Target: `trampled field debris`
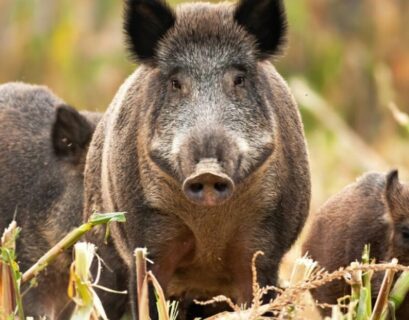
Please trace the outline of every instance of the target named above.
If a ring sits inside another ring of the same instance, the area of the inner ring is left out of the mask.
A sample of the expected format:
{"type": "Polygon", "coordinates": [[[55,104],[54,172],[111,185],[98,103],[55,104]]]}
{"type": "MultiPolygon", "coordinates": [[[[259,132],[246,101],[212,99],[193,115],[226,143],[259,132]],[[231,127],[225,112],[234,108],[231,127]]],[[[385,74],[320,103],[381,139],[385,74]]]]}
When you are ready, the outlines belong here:
{"type": "MultiPolygon", "coordinates": [[[[291,276],[285,288],[270,287],[260,287],[257,280],[257,258],[263,252],[257,252],[253,257],[252,263],[253,281],[253,300],[250,306],[237,306],[229,297],[219,296],[207,301],[195,301],[199,304],[227,303],[233,311],[217,314],[205,320],[273,319],[288,320],[303,319],[302,311],[308,306],[305,297],[308,291],[338,279],[344,279],[351,286],[351,294],[339,298],[337,305],[325,305],[314,302],[317,308],[332,308],[332,316],[329,320],[384,320],[392,318],[396,309],[400,306],[409,290],[409,266],[399,265],[396,259],[388,263],[375,263],[370,260],[369,250],[366,246],[361,262],[353,262],[348,266],[330,273],[322,269],[311,259],[307,257],[298,258],[294,263],[291,276]],[[371,284],[371,278],[375,272],[385,272],[383,283],[375,300],[371,284]],[[276,297],[267,304],[263,303],[263,296],[270,291],[276,291],[276,297]],[[398,279],[394,282],[394,275],[400,273],[398,279]]],[[[100,267],[96,278],[92,280],[90,266],[96,254],[94,244],[80,242],[75,245],[75,257],[72,265],[70,286],[68,290],[70,296],[77,305],[71,319],[81,320],[96,319],[107,319],[103,308],[110,308],[102,305],[93,288],[98,286],[100,267]]],[[[1,271],[0,302],[1,315],[9,319],[24,319],[24,315],[19,286],[24,279],[15,260],[15,240],[20,229],[13,223],[4,232],[2,240],[0,267],[1,271]]],[[[137,283],[139,318],[149,320],[149,299],[155,298],[159,320],[175,320],[178,315],[178,306],[176,301],[167,301],[159,282],[148,268],[147,249],[141,248],[135,250],[136,262],[138,272],[137,283]],[[153,285],[156,297],[149,297],[148,283],[153,285]]],[[[107,223],[112,219],[122,221],[123,215],[109,217],[99,216],[92,224],[107,223]]],[[[35,276],[44,269],[44,262],[35,265],[42,265],[34,272],[35,276]]],[[[66,242],[72,244],[80,238],[71,238],[66,242]]],[[[71,233],[78,235],[78,230],[86,230],[82,226],[71,233]]],[[[49,252],[61,252],[53,248],[49,252]]],[[[46,260],[46,264],[52,263],[52,259],[46,260]]],[[[68,248],[58,243],[59,248],[68,248]]],[[[33,279],[27,275],[25,279],[33,279]]]]}

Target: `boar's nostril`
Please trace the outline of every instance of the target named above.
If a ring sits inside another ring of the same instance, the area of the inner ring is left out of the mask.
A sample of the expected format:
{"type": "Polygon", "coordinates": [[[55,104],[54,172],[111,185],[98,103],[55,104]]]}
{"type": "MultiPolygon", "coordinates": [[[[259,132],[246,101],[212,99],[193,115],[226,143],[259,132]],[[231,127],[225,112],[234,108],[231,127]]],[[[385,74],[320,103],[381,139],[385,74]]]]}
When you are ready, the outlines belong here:
{"type": "Polygon", "coordinates": [[[214,184],[214,188],[218,191],[221,192],[225,192],[228,188],[228,184],[226,183],[220,182],[218,182],[214,184]]]}
{"type": "Polygon", "coordinates": [[[204,187],[203,184],[199,183],[192,183],[189,187],[190,191],[192,191],[194,193],[198,193],[202,191],[204,187]]]}

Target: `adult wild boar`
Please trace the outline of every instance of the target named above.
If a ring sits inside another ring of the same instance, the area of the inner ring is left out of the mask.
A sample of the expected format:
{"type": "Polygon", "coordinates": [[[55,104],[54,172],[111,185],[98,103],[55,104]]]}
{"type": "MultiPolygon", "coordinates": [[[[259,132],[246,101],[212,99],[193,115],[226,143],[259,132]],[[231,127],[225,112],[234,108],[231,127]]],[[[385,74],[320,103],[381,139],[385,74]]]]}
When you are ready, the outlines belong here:
{"type": "MultiPolygon", "coordinates": [[[[400,183],[398,176],[398,171],[394,170],[387,174],[375,173],[366,174],[356,182],[348,186],[327,201],[314,217],[308,236],[303,246],[304,253],[306,252],[323,267],[330,271],[349,265],[352,261],[361,260],[364,244],[370,244],[370,255],[379,262],[389,261],[394,257],[398,258],[400,264],[409,265],[409,185],[400,183]]],[[[336,304],[337,299],[350,293],[350,287],[343,281],[339,280],[318,288],[312,292],[314,298],[321,302],[336,304]]],[[[407,297],[404,303],[397,313],[398,319],[409,319],[409,301],[407,297]]],[[[376,273],[374,279],[374,294],[376,295],[383,277],[383,273],[376,273]]],[[[322,313],[327,316],[330,310],[324,309],[322,313]]]]}
{"type": "MultiPolygon", "coordinates": [[[[193,299],[206,299],[219,294],[227,295],[238,303],[250,303],[252,295],[251,258],[258,249],[266,254],[257,260],[259,281],[262,286],[276,283],[278,267],[283,255],[295,241],[308,214],[310,195],[309,169],[303,130],[298,109],[287,86],[268,59],[280,51],[286,35],[286,20],[282,0],[243,0],[236,4],[223,3],[219,4],[199,3],[181,5],[175,11],[159,0],[128,0],[126,4],[124,25],[131,52],[141,64],[121,87],[97,128],[88,153],[85,174],[85,219],[94,211],[127,211],[127,224],[112,226],[112,238],[116,250],[131,273],[130,292],[135,291],[133,253],[135,247],[147,247],[154,264],[150,266],[169,298],[181,300],[186,309],[193,299]]],[[[104,237],[100,229],[92,237],[104,237]]]]}
{"type": "MultiPolygon", "coordinates": [[[[94,113],[79,113],[45,87],[18,83],[0,84],[0,227],[2,231],[15,218],[22,230],[17,242],[17,256],[21,270],[25,271],[74,227],[81,224],[83,204],[83,173],[86,152],[97,122],[101,116],[94,113]]],[[[71,254],[67,253],[60,256],[55,264],[50,265],[38,279],[38,286],[29,290],[23,299],[25,313],[30,316],[45,316],[52,319],[63,313],[66,306],[69,301],[66,292],[68,281],[68,269],[72,259],[71,254]]]]}

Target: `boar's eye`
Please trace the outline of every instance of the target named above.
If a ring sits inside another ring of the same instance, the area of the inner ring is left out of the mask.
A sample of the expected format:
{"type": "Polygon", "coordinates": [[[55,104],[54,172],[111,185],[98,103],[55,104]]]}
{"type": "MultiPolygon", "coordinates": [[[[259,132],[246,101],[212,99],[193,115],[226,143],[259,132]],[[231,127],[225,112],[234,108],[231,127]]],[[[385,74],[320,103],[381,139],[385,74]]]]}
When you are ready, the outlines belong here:
{"type": "Polygon", "coordinates": [[[241,87],[243,87],[245,83],[245,77],[243,75],[239,75],[234,78],[234,86],[241,87]]]}
{"type": "Polygon", "coordinates": [[[180,81],[176,79],[172,79],[171,81],[172,89],[176,90],[180,90],[182,86],[181,85],[180,81]]]}

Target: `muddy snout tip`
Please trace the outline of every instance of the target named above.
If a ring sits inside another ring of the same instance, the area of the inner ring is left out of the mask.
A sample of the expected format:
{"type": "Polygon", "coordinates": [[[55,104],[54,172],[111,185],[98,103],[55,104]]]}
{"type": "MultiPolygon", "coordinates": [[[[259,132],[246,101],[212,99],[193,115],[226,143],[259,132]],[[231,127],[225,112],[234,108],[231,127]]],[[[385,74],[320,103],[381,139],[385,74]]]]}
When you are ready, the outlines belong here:
{"type": "Polygon", "coordinates": [[[188,200],[198,205],[210,207],[219,205],[223,203],[231,197],[234,191],[234,182],[225,173],[207,172],[200,172],[202,173],[193,174],[184,181],[182,188],[184,193],[188,200]]]}

